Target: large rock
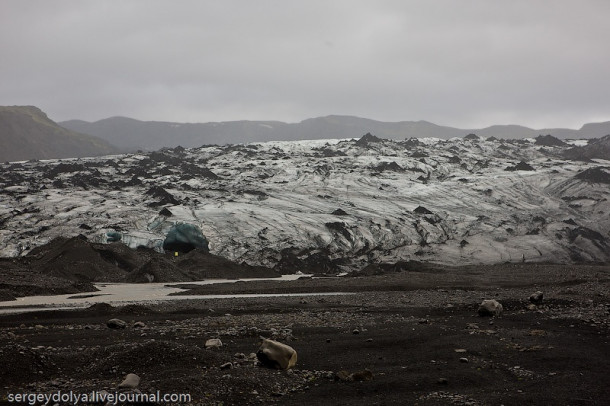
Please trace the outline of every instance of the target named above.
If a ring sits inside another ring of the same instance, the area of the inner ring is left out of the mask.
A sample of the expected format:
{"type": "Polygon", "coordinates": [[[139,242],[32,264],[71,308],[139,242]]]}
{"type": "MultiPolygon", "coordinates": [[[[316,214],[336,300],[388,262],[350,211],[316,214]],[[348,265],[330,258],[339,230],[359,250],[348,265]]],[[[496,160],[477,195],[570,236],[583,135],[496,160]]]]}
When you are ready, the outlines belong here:
{"type": "Polygon", "coordinates": [[[271,368],[280,369],[289,369],[295,366],[297,361],[297,352],[291,347],[285,344],[272,340],[263,338],[261,345],[256,355],[258,359],[262,364],[271,368]]]}
{"type": "Polygon", "coordinates": [[[206,349],[215,348],[219,348],[223,345],[221,340],[217,338],[211,338],[213,339],[208,339],[205,343],[205,347],[206,349]]]}
{"type": "Polygon", "coordinates": [[[497,300],[492,299],[490,300],[485,300],[479,305],[478,312],[479,316],[498,316],[503,312],[503,307],[497,300]]]}
{"type": "Polygon", "coordinates": [[[538,304],[542,303],[543,299],[543,292],[541,291],[536,291],[536,292],[531,295],[530,294],[529,301],[534,304],[538,304]]]}
{"type": "Polygon", "coordinates": [[[113,329],[124,329],[127,327],[127,323],[124,321],[120,319],[118,319],[114,318],[116,319],[111,319],[107,321],[106,326],[113,329]]]}
{"type": "Polygon", "coordinates": [[[137,375],[133,373],[129,373],[119,385],[120,390],[121,389],[136,389],[140,382],[140,377],[137,375]]]}

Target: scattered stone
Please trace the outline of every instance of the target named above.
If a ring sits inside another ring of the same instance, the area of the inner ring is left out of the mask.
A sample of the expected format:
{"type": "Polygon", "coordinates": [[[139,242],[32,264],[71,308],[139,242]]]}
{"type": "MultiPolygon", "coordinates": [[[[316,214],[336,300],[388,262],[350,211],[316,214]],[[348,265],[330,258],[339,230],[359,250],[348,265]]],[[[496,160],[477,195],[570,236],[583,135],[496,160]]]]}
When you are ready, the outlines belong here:
{"type": "Polygon", "coordinates": [[[454,352],[459,353],[465,353],[468,351],[465,349],[461,349],[462,348],[458,349],[454,349],[454,352]]]}
{"type": "Polygon", "coordinates": [[[168,209],[164,207],[158,214],[164,216],[169,217],[173,216],[173,213],[168,209]]]}
{"type": "Polygon", "coordinates": [[[136,389],[140,382],[140,377],[137,375],[133,373],[129,373],[119,385],[120,390],[121,389],[136,389]]]}
{"type": "Polygon", "coordinates": [[[135,322],[133,326],[135,328],[145,328],[146,326],[147,325],[143,322],[140,321],[136,322],[135,322]]]}
{"type": "Polygon", "coordinates": [[[340,208],[335,210],[334,210],[331,214],[339,216],[345,216],[349,214],[342,209],[340,208]]]}
{"type": "Polygon", "coordinates": [[[221,365],[220,364],[220,369],[223,370],[228,369],[232,369],[233,367],[233,366],[232,362],[227,362],[221,365]]]}
{"type": "Polygon", "coordinates": [[[261,345],[256,355],[259,361],[264,365],[271,368],[280,369],[289,369],[295,366],[297,361],[297,352],[291,347],[285,344],[272,340],[264,338],[263,337],[261,345]]]}
{"type": "Polygon", "coordinates": [[[469,362],[468,358],[464,357],[463,357],[459,359],[459,362],[463,363],[467,363],[469,362]]]}
{"type": "Polygon", "coordinates": [[[345,382],[364,381],[373,380],[373,375],[371,371],[367,369],[363,369],[365,370],[354,372],[355,373],[350,373],[344,370],[338,371],[335,375],[336,380],[344,381],[345,382]]]}
{"type": "Polygon", "coordinates": [[[205,343],[205,348],[208,349],[214,348],[218,348],[222,347],[223,344],[221,340],[217,338],[212,338],[214,339],[208,339],[205,343]]]}
{"type": "Polygon", "coordinates": [[[413,211],[414,213],[421,214],[434,214],[433,212],[422,206],[417,206],[413,211]]]}
{"type": "Polygon", "coordinates": [[[483,317],[488,316],[500,316],[503,310],[503,306],[499,302],[494,299],[489,300],[485,300],[479,305],[478,312],[479,316],[483,317]]]}
{"type": "Polygon", "coordinates": [[[529,164],[523,161],[520,161],[519,163],[514,166],[512,166],[505,168],[505,171],[534,171],[535,169],[529,164]]]}
{"type": "Polygon", "coordinates": [[[537,306],[534,304],[529,304],[527,307],[528,310],[532,311],[537,310],[537,306]]]}
{"type": "Polygon", "coordinates": [[[356,329],[353,329],[352,334],[359,334],[360,332],[361,331],[357,328],[354,328],[356,329]]]}
{"type": "Polygon", "coordinates": [[[366,369],[363,369],[365,370],[355,372],[351,374],[352,380],[355,381],[365,381],[372,380],[373,378],[373,374],[370,370],[366,369]]]}
{"type": "Polygon", "coordinates": [[[438,385],[439,384],[446,385],[448,384],[448,380],[445,378],[442,377],[437,380],[438,385]]]}
{"type": "Polygon", "coordinates": [[[124,321],[120,319],[109,319],[106,324],[108,328],[117,329],[124,329],[127,327],[127,323],[124,321]]]}
{"type": "Polygon", "coordinates": [[[542,303],[543,299],[543,292],[541,291],[536,291],[536,292],[531,295],[530,294],[529,301],[533,304],[538,304],[542,303]]]}

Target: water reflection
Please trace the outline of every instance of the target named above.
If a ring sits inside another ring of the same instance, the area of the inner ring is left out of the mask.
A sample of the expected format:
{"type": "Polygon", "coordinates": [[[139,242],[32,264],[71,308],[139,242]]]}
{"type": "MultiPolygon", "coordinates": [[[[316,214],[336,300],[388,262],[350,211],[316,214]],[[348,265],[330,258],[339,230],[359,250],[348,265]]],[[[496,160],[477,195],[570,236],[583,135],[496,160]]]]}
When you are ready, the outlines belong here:
{"type": "MultiPolygon", "coordinates": [[[[234,298],[265,297],[314,296],[339,295],[344,294],[340,292],[277,294],[241,294],[168,296],[172,293],[184,291],[184,288],[176,287],[177,283],[150,283],[144,284],[122,283],[101,283],[95,285],[99,292],[88,292],[46,296],[35,296],[21,297],[14,301],[0,302],[0,314],[47,310],[51,310],[85,308],[94,304],[103,302],[115,305],[123,305],[147,302],[152,303],[168,300],[180,300],[234,298]]],[[[214,279],[184,283],[179,285],[203,285],[221,283],[229,283],[268,280],[281,280],[286,281],[295,280],[305,275],[285,275],[280,278],[258,278],[233,280],[225,279],[214,279]]]]}

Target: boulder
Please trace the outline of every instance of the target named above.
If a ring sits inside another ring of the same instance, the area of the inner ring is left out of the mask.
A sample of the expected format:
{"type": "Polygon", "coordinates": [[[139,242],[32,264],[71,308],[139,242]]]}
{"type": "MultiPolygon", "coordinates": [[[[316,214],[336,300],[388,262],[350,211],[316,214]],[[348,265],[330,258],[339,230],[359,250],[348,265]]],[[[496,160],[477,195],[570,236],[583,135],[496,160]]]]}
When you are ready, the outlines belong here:
{"type": "Polygon", "coordinates": [[[140,377],[133,373],[129,373],[119,385],[120,390],[121,389],[136,389],[140,382],[140,377]]]}
{"type": "Polygon", "coordinates": [[[543,292],[541,291],[537,291],[530,295],[529,300],[532,304],[538,304],[542,303],[543,299],[543,292]]]}
{"type": "Polygon", "coordinates": [[[206,349],[215,348],[219,348],[223,345],[221,340],[217,338],[212,338],[214,339],[208,339],[205,343],[205,347],[206,349]]]}
{"type": "Polygon", "coordinates": [[[297,361],[297,352],[291,347],[285,344],[269,339],[263,338],[261,345],[256,355],[259,361],[264,365],[271,368],[280,369],[289,369],[295,366],[297,361]]]}
{"type": "Polygon", "coordinates": [[[478,312],[479,316],[485,317],[486,316],[498,316],[503,312],[503,307],[497,300],[492,299],[490,300],[485,300],[479,305],[478,312]]]}
{"type": "Polygon", "coordinates": [[[106,326],[113,329],[124,329],[127,327],[127,323],[124,321],[120,319],[118,319],[114,318],[116,319],[111,319],[107,321],[106,326]]]}

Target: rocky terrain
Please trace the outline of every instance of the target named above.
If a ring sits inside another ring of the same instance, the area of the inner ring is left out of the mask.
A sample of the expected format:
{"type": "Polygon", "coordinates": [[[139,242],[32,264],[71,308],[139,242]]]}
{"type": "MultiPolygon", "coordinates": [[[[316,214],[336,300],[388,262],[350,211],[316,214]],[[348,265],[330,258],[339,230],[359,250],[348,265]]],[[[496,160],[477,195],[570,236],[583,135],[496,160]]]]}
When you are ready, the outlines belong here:
{"type": "Polygon", "coordinates": [[[191,405],[262,404],[403,404],[440,405],[605,404],[609,396],[609,290],[610,162],[603,152],[610,139],[563,142],[549,137],[525,140],[482,139],[475,135],[449,140],[430,139],[384,140],[369,134],[357,139],[213,146],[81,159],[18,162],[0,164],[0,300],[27,295],[93,292],[100,281],[133,282],[166,281],[184,289],[170,300],[117,306],[101,303],[77,310],[15,308],[19,313],[0,315],[1,402],[7,402],[17,393],[92,392],[189,393],[191,405]],[[295,366],[287,370],[267,369],[256,354],[263,336],[291,346],[299,355],[295,366]],[[271,276],[299,272],[315,274],[292,281],[259,281],[203,286],[188,283],[199,279],[271,276]],[[204,233],[199,248],[178,252],[166,242],[181,224],[204,233]],[[478,309],[483,300],[495,300],[494,317],[484,317],[478,309]],[[206,299],[194,295],[252,295],[206,299]],[[257,294],[292,295],[275,297],[252,297],[257,294]]]}
{"type": "Polygon", "coordinates": [[[583,265],[508,264],[490,267],[480,266],[394,270],[378,275],[311,279],[286,282],[273,281],[209,286],[209,292],[297,292],[305,289],[351,292],[346,295],[192,300],[120,307],[98,304],[83,310],[39,312],[0,316],[0,361],[7,367],[0,369],[0,399],[5,402],[15,393],[99,392],[189,393],[192,405],[261,404],[305,405],[383,405],[394,404],[431,405],[508,405],[541,404],[604,405],[610,395],[607,365],[610,361],[609,266],[583,265]],[[298,352],[298,361],[292,370],[277,370],[261,366],[256,357],[261,335],[288,344],[298,352]],[[504,309],[497,317],[482,317],[476,312],[483,299],[495,299],[504,309]],[[538,291],[543,292],[542,300],[533,294],[538,291]]]}
{"type": "Polygon", "coordinates": [[[208,240],[211,253],[239,263],[273,268],[283,273],[305,272],[332,273],[359,270],[370,264],[389,264],[410,260],[456,265],[513,262],[551,262],[560,263],[607,262],[610,258],[610,220],[609,157],[602,155],[591,156],[589,151],[603,151],[610,138],[548,145],[549,139],[525,140],[482,139],[475,135],[447,140],[432,139],[384,140],[368,134],[360,139],[255,143],[246,145],[206,146],[192,149],[176,148],[152,152],[92,158],[5,163],[0,165],[0,256],[20,257],[60,236],[68,238],[81,234],[94,244],[117,240],[132,248],[146,248],[160,251],[168,230],[178,222],[198,226],[208,240]]]}
{"type": "Polygon", "coordinates": [[[201,249],[197,249],[175,256],[175,252],[163,253],[148,249],[132,249],[121,243],[92,243],[82,235],[71,238],[59,237],[44,245],[37,247],[22,257],[0,259],[0,301],[6,301],[25,296],[74,293],[79,292],[94,292],[98,290],[93,284],[101,282],[123,282],[132,283],[200,281],[211,278],[235,278],[280,277],[279,271],[264,267],[238,263],[209,253],[201,249]]]}

